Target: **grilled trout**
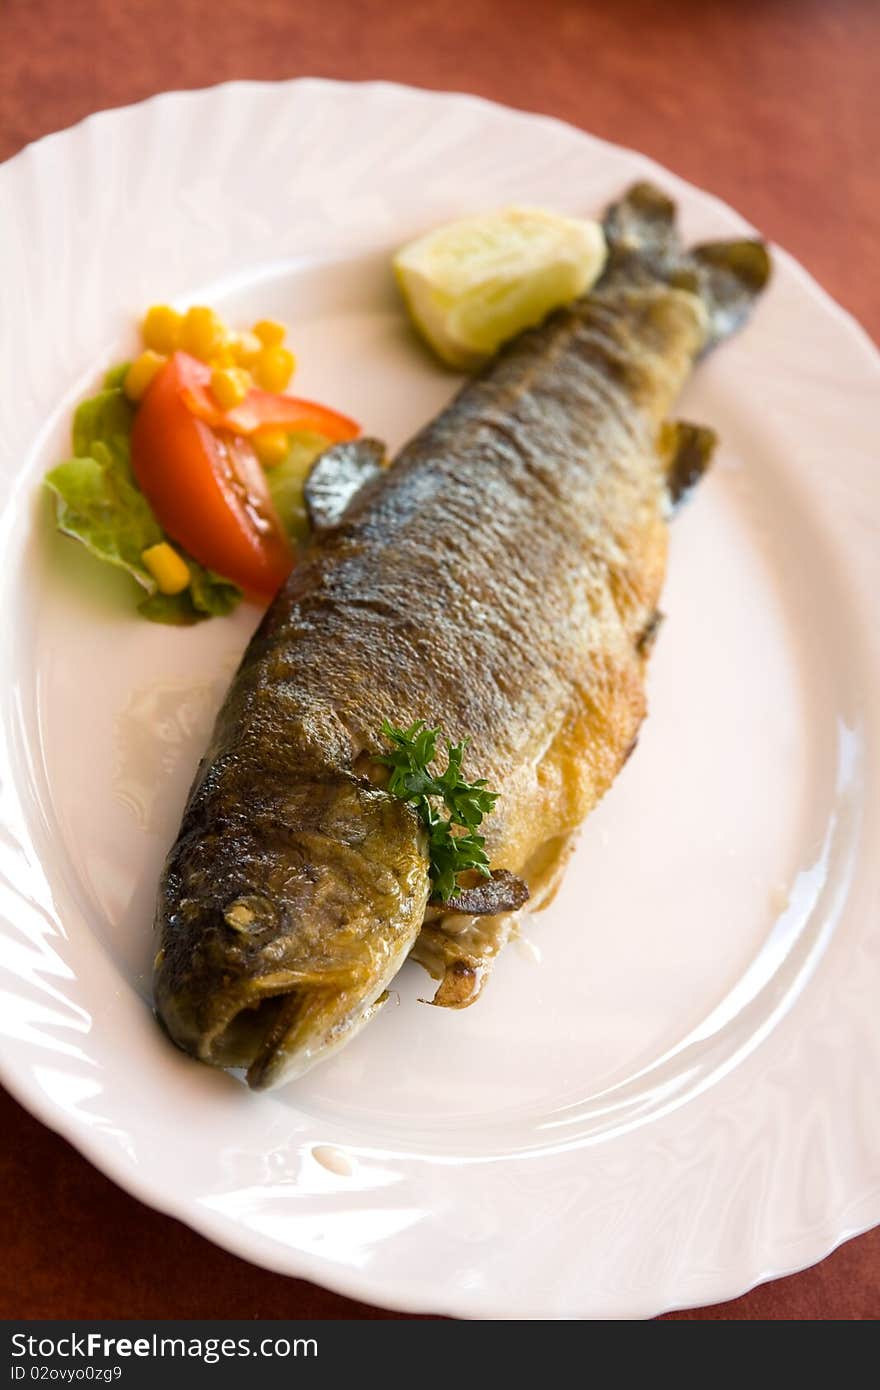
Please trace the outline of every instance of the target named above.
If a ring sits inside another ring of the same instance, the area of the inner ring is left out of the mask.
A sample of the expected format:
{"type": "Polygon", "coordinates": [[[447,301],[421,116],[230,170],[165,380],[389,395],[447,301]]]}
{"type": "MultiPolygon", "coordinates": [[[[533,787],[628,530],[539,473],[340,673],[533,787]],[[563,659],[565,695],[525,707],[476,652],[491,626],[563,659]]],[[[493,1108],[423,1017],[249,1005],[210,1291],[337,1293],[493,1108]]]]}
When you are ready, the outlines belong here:
{"type": "Polygon", "coordinates": [[[221,709],[160,885],[155,996],[160,1019],[177,1045],[209,1064],[242,1069],[255,1089],[295,1077],[350,1039],[379,1007],[389,983],[411,951],[441,980],[434,1002],[459,1007],[472,1001],[510,928],[524,879],[537,906],[551,894],[575,831],[612,782],[633,749],[645,710],[644,669],[657,626],[672,505],[706,466],[714,439],[710,430],[668,421],[668,413],[699,355],[738,326],[769,275],[769,256],[760,241],[715,242],[684,253],[676,235],[673,204],[656,188],[640,183],[607,213],[608,268],[592,293],[516,339],[383,469],[370,442],[361,457],[347,445],[343,473],[361,483],[351,502],[341,504],[323,464],[313,542],[256,631],[221,709]],[[420,719],[469,744],[469,767],[502,794],[486,827],[486,848],[501,873],[489,889],[445,906],[430,904],[427,849],[418,814],[376,782],[384,719],[402,727],[420,719]]]}

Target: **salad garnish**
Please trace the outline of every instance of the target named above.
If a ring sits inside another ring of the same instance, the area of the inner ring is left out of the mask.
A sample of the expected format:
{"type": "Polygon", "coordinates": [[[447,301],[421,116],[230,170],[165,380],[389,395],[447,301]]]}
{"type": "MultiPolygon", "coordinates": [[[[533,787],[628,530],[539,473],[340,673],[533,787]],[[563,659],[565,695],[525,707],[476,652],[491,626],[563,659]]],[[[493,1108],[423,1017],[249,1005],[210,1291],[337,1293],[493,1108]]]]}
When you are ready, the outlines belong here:
{"type": "Polygon", "coordinates": [[[143,352],[107,373],[101,392],[80,404],[74,416],[72,457],[51,470],[44,481],[54,498],[57,528],[84,544],[95,557],[128,572],[144,592],[137,610],[151,621],[186,625],[231,611],[244,597],[268,603],[287,576],[309,531],[302,489],[314,459],[332,443],[357,437],[358,423],[325,406],[285,394],[296,364],[281,323],[264,318],[245,332],[232,332],[213,309],[196,305],[183,314],[167,305],[154,305],[142,323],[143,352]]]}

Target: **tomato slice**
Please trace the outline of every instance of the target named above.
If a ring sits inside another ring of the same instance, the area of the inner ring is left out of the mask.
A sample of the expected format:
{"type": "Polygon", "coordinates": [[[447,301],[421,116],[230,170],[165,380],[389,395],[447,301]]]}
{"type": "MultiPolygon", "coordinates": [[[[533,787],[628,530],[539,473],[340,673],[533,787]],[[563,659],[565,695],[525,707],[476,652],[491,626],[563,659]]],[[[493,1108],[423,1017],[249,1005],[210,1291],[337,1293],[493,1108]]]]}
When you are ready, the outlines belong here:
{"type": "Polygon", "coordinates": [[[152,381],[135,414],[131,440],[133,472],[164,530],[200,563],[240,585],[250,595],[266,600],[272,598],[289,573],[294,562],[291,549],[271,500],[265,476],[250,442],[234,433],[213,429],[192,413],[182,397],[189,375],[185,355],[176,352],[152,381]]]}
{"type": "Polygon", "coordinates": [[[238,406],[225,410],[219,405],[210,389],[211,368],[188,354],[178,351],[173,355],[181,381],[183,399],[193,414],[215,428],[222,428],[241,435],[249,435],[262,428],[275,428],[289,430],[307,429],[321,434],[333,442],[350,440],[360,434],[360,427],[354,420],[317,403],[286,395],[273,393],[253,387],[238,406]]]}

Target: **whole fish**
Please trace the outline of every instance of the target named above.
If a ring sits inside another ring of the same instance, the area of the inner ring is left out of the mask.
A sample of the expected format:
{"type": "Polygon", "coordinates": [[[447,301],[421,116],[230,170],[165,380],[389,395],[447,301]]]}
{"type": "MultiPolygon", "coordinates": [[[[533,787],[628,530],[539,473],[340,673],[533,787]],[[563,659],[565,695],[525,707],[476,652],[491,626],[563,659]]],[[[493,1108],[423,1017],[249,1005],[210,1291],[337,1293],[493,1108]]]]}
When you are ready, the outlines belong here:
{"type": "Polygon", "coordinates": [[[360,486],[349,502],[334,487],[330,456],[315,467],[315,539],[257,629],[222,706],[160,885],[155,996],[160,1017],[175,1043],[209,1064],[243,1068],[256,1089],[296,1076],[349,1040],[379,1007],[391,979],[411,951],[442,980],[434,1002],[461,1007],[475,997],[528,885],[535,906],[552,893],[574,833],[630,756],[645,712],[644,667],[658,624],[671,507],[705,467],[714,439],[712,432],[666,418],[698,355],[740,324],[770,273],[763,244],[747,240],[681,250],[671,201],[652,185],[638,184],[606,214],[609,264],[594,292],[518,337],[382,470],[374,442],[342,451],[342,475],[360,486]],[[445,905],[430,904],[426,838],[416,811],[376,783],[382,722],[403,726],[421,719],[468,743],[468,767],[501,793],[486,830],[491,863],[507,873],[445,905]]]}

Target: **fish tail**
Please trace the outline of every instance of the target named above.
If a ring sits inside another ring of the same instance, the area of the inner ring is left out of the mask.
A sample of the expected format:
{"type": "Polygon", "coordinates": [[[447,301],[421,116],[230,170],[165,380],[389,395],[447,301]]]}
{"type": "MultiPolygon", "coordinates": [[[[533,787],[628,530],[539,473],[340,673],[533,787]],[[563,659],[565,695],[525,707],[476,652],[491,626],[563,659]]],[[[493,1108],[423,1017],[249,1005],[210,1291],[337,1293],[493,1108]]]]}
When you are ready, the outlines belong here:
{"type": "Polygon", "coordinates": [[[708,350],[744,324],[752,306],[769,279],[772,263],[766,246],[760,239],[741,239],[705,243],[685,251],[681,243],[676,223],[676,205],[663,191],[647,181],[634,184],[620,200],[608,209],[603,224],[609,251],[606,278],[641,283],[656,279],[698,295],[707,311],[708,327],[704,350],[708,350]]]}
{"type": "Polygon", "coordinates": [[[671,268],[677,263],[682,251],[676,223],[676,204],[660,189],[649,182],[638,182],[630,187],[623,197],[608,208],[603,221],[603,227],[608,247],[608,266],[611,273],[619,273],[625,269],[634,273],[640,268],[659,279],[666,279],[671,268]]]}
{"type": "MultiPolygon", "coordinates": [[[[757,238],[706,243],[692,248],[687,258],[689,264],[684,276],[694,275],[696,289],[708,312],[709,330],[704,350],[709,349],[736,331],[747,319],[755,301],[769,280],[771,269],[771,261],[766,245],[757,238]]],[[[691,288],[690,284],[682,282],[682,288],[691,288]]]]}

